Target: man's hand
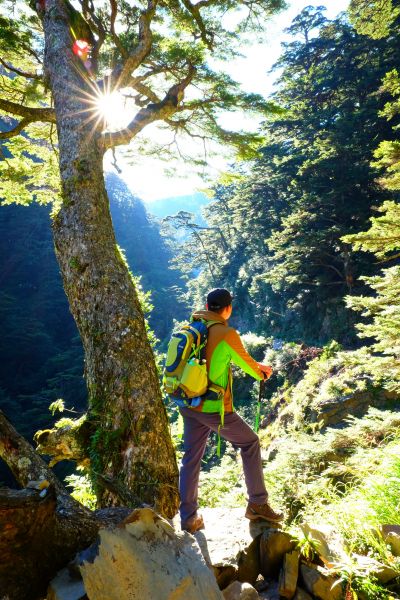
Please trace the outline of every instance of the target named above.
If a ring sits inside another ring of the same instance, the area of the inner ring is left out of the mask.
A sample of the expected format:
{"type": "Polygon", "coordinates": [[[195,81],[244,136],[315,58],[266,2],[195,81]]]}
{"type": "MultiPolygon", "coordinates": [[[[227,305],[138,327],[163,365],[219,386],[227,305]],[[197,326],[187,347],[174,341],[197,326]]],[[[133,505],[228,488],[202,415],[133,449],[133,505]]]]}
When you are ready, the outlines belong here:
{"type": "Polygon", "coordinates": [[[269,366],[258,363],[258,365],[264,376],[264,380],[266,380],[270,378],[273,372],[273,369],[269,366]]]}

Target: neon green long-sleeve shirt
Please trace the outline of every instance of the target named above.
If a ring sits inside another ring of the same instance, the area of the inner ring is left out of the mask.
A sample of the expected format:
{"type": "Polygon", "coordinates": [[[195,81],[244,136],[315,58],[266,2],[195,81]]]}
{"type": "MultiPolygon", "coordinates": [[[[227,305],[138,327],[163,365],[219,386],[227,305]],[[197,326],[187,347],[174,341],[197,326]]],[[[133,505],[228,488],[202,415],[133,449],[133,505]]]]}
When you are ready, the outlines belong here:
{"type": "Polygon", "coordinates": [[[217,313],[207,310],[194,312],[193,317],[215,322],[218,322],[210,328],[208,334],[208,339],[206,347],[206,357],[208,374],[210,382],[222,387],[225,389],[224,400],[224,408],[225,412],[233,412],[233,401],[231,385],[231,363],[233,363],[257,380],[263,379],[263,374],[257,363],[248,353],[245,349],[238,333],[234,328],[228,326],[226,321],[217,313]]]}

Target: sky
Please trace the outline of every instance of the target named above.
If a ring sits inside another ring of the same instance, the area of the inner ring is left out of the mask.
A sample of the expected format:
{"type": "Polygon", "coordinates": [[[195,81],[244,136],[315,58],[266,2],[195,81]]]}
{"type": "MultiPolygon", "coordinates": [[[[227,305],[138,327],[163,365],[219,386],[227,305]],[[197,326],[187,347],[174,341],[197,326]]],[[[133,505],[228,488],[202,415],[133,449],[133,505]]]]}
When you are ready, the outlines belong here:
{"type": "MultiPolygon", "coordinates": [[[[272,19],[267,26],[265,35],[266,43],[258,43],[246,48],[244,52],[245,56],[229,63],[227,69],[226,62],[224,67],[233,78],[240,83],[244,91],[259,93],[266,97],[273,91],[273,86],[277,73],[271,74],[269,71],[280,55],[281,49],[280,44],[290,38],[282,31],[288,27],[295,16],[306,6],[326,6],[326,18],[333,18],[348,7],[350,0],[288,0],[289,8],[272,19]]],[[[133,166],[127,163],[123,156],[123,152],[119,152],[118,159],[118,164],[122,171],[120,175],[127,184],[132,192],[146,202],[151,202],[158,199],[184,195],[190,195],[208,186],[205,180],[195,173],[190,165],[182,161],[176,163],[177,174],[169,176],[164,172],[167,165],[162,161],[155,159],[145,158],[138,164],[133,166]]],[[[220,123],[224,126],[230,128],[240,127],[252,129],[256,128],[257,122],[248,120],[245,115],[238,115],[226,115],[220,123]]],[[[213,158],[208,174],[216,180],[221,172],[227,167],[227,163],[221,152],[221,156],[213,158]]],[[[156,127],[152,125],[153,130],[145,130],[152,135],[156,135],[156,127]]],[[[106,157],[106,168],[109,168],[110,158],[106,157]]]]}

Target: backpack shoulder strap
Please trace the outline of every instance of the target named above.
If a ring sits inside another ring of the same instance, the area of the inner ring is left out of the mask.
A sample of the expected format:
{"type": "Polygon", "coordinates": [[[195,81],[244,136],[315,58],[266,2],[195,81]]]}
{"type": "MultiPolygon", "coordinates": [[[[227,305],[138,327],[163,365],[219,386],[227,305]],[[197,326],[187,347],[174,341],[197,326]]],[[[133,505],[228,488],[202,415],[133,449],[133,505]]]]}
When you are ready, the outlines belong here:
{"type": "Polygon", "coordinates": [[[224,324],[219,321],[210,321],[206,322],[206,325],[208,329],[212,326],[218,324],[222,325],[224,324]]]}

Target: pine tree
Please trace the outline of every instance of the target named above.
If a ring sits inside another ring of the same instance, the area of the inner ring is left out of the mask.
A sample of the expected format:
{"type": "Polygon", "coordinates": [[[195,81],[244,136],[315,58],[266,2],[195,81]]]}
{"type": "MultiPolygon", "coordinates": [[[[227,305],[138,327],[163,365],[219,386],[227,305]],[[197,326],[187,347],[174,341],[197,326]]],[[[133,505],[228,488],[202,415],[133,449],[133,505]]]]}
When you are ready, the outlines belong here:
{"type": "MultiPolygon", "coordinates": [[[[361,313],[363,317],[368,317],[368,321],[357,325],[360,337],[375,340],[368,348],[371,353],[371,362],[370,366],[375,378],[380,379],[391,389],[400,390],[400,251],[400,200],[386,201],[377,209],[382,215],[372,218],[370,229],[355,236],[346,236],[345,240],[357,249],[374,253],[380,264],[389,264],[394,265],[383,269],[380,275],[364,278],[375,292],[372,297],[358,296],[348,296],[347,301],[348,306],[361,313]]],[[[382,142],[375,152],[376,164],[386,168],[386,172],[379,181],[384,189],[400,192],[400,143],[396,140],[382,142]]],[[[382,88],[391,93],[394,99],[386,104],[381,115],[393,120],[400,112],[400,79],[397,71],[393,70],[387,74],[382,88]]]]}
{"type": "MultiPolygon", "coordinates": [[[[347,233],[359,232],[366,228],[374,206],[388,197],[376,179],[384,173],[383,163],[370,164],[378,140],[395,145],[395,135],[390,125],[378,115],[389,98],[388,89],[377,94],[383,75],[399,61],[399,29],[394,25],[390,38],[377,42],[357,33],[343,15],[329,23],[324,17],[322,9],[308,7],[296,18],[289,30],[297,38],[285,44],[277,66],[281,71],[276,91],[272,98],[281,108],[281,113],[269,116],[263,129],[267,138],[260,158],[255,160],[250,174],[240,174],[227,185],[215,189],[215,199],[206,211],[211,226],[220,228],[229,242],[229,254],[224,253],[216,238],[209,241],[208,248],[219,284],[234,289],[240,324],[248,323],[261,333],[293,341],[322,344],[333,338],[350,347],[358,342],[354,327],[355,316],[346,308],[344,298],[348,293],[368,293],[362,275],[372,275],[378,270],[369,256],[355,251],[341,237],[347,233]]],[[[198,286],[203,290],[211,284],[206,263],[198,286]]]]}

